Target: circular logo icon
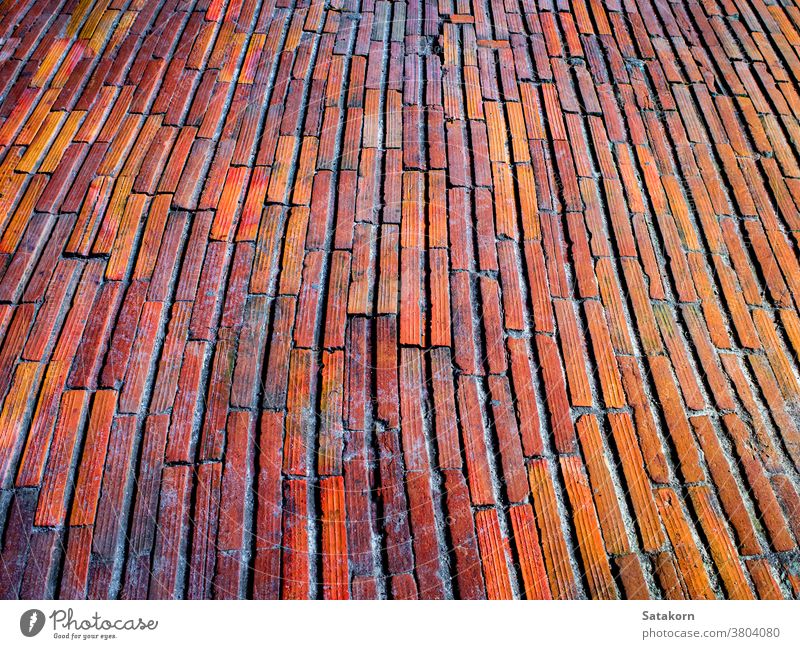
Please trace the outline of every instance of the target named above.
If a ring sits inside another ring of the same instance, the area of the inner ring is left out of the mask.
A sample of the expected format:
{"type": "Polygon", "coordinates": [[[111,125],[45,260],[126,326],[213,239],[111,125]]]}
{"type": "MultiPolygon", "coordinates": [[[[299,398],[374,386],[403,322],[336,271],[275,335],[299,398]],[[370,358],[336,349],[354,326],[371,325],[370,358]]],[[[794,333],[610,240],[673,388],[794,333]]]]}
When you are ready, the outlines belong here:
{"type": "Polygon", "coordinates": [[[45,616],[43,612],[37,609],[30,609],[22,614],[20,621],[20,629],[23,635],[27,637],[33,637],[40,633],[44,626],[45,622],[45,616]]]}

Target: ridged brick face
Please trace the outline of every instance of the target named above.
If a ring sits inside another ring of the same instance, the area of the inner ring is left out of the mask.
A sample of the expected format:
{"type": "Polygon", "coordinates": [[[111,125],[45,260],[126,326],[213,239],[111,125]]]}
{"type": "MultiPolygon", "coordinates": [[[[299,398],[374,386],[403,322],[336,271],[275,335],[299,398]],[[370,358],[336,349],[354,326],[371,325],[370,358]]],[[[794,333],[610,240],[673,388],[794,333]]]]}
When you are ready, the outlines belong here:
{"type": "Polygon", "coordinates": [[[0,596],[7,598],[798,598],[800,580],[800,4],[787,0],[0,0],[0,596]]]}

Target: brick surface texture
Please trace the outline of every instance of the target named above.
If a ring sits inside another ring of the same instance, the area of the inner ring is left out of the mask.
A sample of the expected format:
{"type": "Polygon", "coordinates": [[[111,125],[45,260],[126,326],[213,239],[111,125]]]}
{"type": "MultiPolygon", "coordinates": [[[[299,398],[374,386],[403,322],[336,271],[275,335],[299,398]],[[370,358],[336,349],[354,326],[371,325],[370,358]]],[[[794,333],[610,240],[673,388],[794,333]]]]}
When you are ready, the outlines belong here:
{"type": "Polygon", "coordinates": [[[0,0],[0,598],[451,598],[766,599],[800,598],[800,3],[788,0],[0,0]]]}

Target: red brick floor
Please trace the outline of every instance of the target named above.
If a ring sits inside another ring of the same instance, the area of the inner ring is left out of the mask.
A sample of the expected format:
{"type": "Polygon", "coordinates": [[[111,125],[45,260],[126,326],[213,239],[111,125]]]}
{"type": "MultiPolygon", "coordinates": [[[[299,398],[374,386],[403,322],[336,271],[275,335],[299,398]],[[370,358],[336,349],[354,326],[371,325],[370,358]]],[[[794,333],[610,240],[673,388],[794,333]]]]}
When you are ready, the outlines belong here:
{"type": "Polygon", "coordinates": [[[800,4],[784,0],[1,0],[0,22],[0,596],[8,598],[274,598],[787,598],[800,596],[800,256],[800,4]]]}

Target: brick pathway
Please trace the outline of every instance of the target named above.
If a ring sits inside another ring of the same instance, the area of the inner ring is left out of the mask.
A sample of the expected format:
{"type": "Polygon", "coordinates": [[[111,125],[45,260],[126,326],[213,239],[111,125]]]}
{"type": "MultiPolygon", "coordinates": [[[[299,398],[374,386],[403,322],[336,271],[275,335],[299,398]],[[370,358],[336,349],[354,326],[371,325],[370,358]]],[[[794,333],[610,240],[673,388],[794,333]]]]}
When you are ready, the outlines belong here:
{"type": "Polygon", "coordinates": [[[787,0],[1,0],[0,19],[0,596],[11,598],[320,597],[330,598],[784,598],[800,596],[800,260],[800,5],[787,0]]]}

